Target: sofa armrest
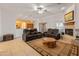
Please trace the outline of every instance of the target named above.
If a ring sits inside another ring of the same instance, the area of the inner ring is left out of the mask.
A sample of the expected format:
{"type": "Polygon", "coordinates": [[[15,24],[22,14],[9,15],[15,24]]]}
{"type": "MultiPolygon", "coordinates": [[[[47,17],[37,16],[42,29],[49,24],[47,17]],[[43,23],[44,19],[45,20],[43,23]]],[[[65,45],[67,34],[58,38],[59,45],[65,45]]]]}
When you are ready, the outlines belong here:
{"type": "Polygon", "coordinates": [[[57,41],[59,38],[60,40],[60,34],[59,32],[56,36],[57,41]]]}
{"type": "Polygon", "coordinates": [[[38,32],[36,33],[40,33],[42,32],[38,32]]]}
{"type": "Polygon", "coordinates": [[[48,32],[43,32],[46,33],[48,32]]]}
{"type": "Polygon", "coordinates": [[[26,40],[26,36],[28,36],[24,33],[22,34],[22,38],[25,42],[26,40]]]}

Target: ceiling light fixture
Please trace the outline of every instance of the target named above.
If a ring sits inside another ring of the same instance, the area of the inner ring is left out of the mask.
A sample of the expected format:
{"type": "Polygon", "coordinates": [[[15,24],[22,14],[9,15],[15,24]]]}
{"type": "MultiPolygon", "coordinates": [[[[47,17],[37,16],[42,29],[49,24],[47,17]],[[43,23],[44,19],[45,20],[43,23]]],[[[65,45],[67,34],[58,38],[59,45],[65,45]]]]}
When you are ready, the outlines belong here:
{"type": "Polygon", "coordinates": [[[43,14],[43,11],[38,11],[39,14],[43,14]]]}
{"type": "Polygon", "coordinates": [[[37,6],[34,6],[34,10],[36,11],[37,10],[37,6]]]}
{"type": "Polygon", "coordinates": [[[38,7],[45,8],[43,7],[45,6],[41,5],[38,7]]]}
{"type": "Polygon", "coordinates": [[[42,5],[38,5],[40,6],[34,6],[34,10],[36,11],[40,14],[42,14],[48,10],[42,5]]]}

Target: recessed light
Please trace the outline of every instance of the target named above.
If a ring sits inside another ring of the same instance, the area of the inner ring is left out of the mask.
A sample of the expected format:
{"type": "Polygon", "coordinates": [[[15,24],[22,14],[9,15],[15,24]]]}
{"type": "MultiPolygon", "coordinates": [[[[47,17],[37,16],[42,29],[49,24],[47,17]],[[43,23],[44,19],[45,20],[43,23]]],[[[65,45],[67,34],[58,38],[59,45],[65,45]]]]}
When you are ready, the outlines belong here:
{"type": "Polygon", "coordinates": [[[34,8],[35,12],[37,10],[37,6],[35,4],[34,8]]]}
{"type": "Polygon", "coordinates": [[[65,7],[62,7],[61,10],[65,10],[65,7]]]}
{"type": "Polygon", "coordinates": [[[29,18],[27,17],[29,16],[25,16],[25,17],[22,18],[24,19],[29,18]]]}

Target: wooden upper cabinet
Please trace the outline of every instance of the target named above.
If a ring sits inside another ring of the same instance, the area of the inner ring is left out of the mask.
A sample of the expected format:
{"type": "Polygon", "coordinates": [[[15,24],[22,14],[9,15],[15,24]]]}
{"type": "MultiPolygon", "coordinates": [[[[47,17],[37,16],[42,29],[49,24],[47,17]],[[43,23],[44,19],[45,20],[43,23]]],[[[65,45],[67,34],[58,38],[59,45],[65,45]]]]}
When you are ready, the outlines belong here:
{"type": "Polygon", "coordinates": [[[30,28],[30,29],[34,27],[34,22],[31,20],[16,20],[16,28],[19,29],[26,29],[30,28]]]}
{"type": "Polygon", "coordinates": [[[34,27],[32,23],[28,23],[30,24],[27,24],[27,28],[31,28],[32,29],[34,27]]]}
{"type": "Polygon", "coordinates": [[[31,20],[27,20],[26,22],[27,28],[28,28],[32,29],[34,26],[34,22],[31,20]]]}

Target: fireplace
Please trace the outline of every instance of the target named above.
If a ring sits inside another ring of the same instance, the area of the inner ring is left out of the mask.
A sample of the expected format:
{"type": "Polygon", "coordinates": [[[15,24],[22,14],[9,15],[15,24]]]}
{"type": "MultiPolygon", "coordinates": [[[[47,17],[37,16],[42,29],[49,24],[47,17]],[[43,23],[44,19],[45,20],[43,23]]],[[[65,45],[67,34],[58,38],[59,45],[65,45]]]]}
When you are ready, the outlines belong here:
{"type": "Polygon", "coordinates": [[[65,29],[65,34],[67,34],[73,36],[73,29],[65,29]]]}

